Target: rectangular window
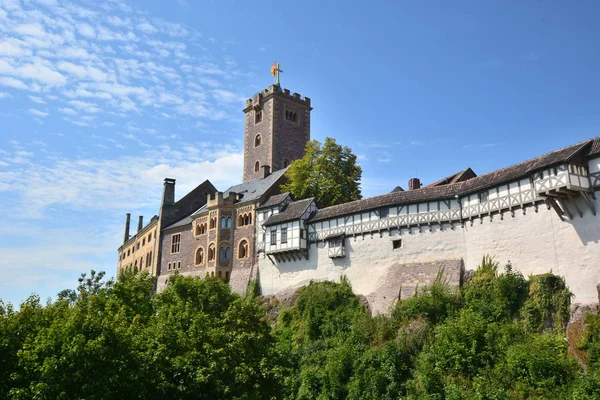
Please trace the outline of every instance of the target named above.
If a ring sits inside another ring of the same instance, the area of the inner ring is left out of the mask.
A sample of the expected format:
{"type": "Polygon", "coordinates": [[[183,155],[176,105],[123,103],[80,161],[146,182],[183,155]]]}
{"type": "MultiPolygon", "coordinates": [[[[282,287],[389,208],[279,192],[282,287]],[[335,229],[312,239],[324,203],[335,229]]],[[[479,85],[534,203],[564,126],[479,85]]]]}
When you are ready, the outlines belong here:
{"type": "Polygon", "coordinates": [[[397,240],[393,240],[392,245],[393,243],[393,250],[402,248],[402,239],[395,239],[397,240]]]}
{"type": "Polygon", "coordinates": [[[488,201],[489,193],[488,191],[484,191],[479,194],[480,200],[480,202],[484,202],[488,201]]]}
{"type": "Polygon", "coordinates": [[[271,242],[270,240],[271,245],[276,245],[277,243],[277,231],[278,230],[274,229],[272,230],[271,231],[271,242]]]}
{"type": "Polygon", "coordinates": [[[174,234],[170,237],[172,237],[171,250],[171,254],[179,253],[180,252],[181,234],[174,234]]]}
{"type": "Polygon", "coordinates": [[[287,243],[287,227],[282,227],[281,232],[281,243],[287,243]]]}
{"type": "Polygon", "coordinates": [[[178,269],[181,269],[181,263],[182,262],[178,261],[177,266],[178,269]]]}
{"type": "Polygon", "coordinates": [[[168,269],[170,272],[171,268],[171,263],[168,263],[168,269]]]}
{"type": "Polygon", "coordinates": [[[382,218],[387,218],[389,214],[389,210],[388,208],[384,208],[379,210],[379,217],[382,218]]]}

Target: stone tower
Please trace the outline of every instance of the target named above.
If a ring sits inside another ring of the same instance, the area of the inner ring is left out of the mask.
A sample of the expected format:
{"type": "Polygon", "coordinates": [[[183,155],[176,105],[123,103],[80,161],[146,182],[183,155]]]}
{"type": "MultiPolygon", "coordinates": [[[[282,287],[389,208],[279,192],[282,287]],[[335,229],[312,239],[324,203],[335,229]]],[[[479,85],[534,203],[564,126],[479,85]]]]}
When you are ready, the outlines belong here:
{"type": "Polygon", "coordinates": [[[310,140],[310,113],[312,109],[309,97],[302,97],[297,93],[290,94],[289,89],[283,89],[278,85],[271,85],[270,87],[254,95],[252,99],[248,99],[245,104],[244,162],[243,182],[263,177],[271,171],[275,171],[286,167],[293,161],[303,156],[306,143],[310,140]]]}

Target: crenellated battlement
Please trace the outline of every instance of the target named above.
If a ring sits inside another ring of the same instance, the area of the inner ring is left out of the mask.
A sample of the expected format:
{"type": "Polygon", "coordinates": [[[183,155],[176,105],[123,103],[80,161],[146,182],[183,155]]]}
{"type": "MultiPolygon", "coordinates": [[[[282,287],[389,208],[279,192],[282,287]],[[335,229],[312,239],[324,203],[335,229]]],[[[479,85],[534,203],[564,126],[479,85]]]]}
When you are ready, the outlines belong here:
{"type": "Polygon", "coordinates": [[[311,109],[311,99],[308,97],[304,97],[297,93],[293,93],[288,89],[283,89],[278,85],[271,85],[265,89],[261,92],[256,93],[252,98],[246,100],[245,105],[245,112],[253,107],[259,107],[265,101],[272,96],[276,95],[284,97],[289,99],[310,109],[311,109]]]}

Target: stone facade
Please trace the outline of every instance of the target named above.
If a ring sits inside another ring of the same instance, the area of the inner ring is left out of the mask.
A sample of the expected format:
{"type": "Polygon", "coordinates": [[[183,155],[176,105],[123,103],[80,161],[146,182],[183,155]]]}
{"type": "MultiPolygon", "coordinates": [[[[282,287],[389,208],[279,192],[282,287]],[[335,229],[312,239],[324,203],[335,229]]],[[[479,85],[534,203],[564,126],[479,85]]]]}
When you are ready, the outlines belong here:
{"type": "Polygon", "coordinates": [[[293,161],[303,156],[306,143],[310,140],[310,98],[302,98],[298,93],[290,94],[289,89],[282,89],[276,84],[271,86],[247,100],[245,110],[244,161],[243,182],[264,177],[263,166],[269,167],[271,171],[276,171],[286,167],[293,161]]]}
{"type": "Polygon", "coordinates": [[[128,234],[128,229],[126,235],[128,238],[122,246],[118,250],[118,259],[117,270],[119,272],[127,268],[131,269],[144,270],[151,272],[155,262],[155,252],[157,236],[158,217],[153,217],[150,223],[130,238],[128,234]]]}
{"type": "Polygon", "coordinates": [[[181,273],[198,276],[205,276],[205,265],[194,265],[194,254],[197,247],[197,240],[193,237],[191,223],[173,228],[172,228],[165,229],[162,233],[162,239],[161,256],[159,274],[160,276],[167,277],[177,271],[181,273]],[[174,235],[179,235],[179,252],[172,252],[172,243],[174,235]]]}

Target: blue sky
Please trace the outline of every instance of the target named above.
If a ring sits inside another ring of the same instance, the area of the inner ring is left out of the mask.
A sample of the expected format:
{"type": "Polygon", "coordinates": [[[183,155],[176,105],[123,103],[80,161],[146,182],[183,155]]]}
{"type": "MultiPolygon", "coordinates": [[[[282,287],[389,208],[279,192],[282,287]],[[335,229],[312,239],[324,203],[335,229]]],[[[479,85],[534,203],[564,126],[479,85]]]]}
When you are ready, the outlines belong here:
{"type": "Polygon", "coordinates": [[[242,174],[243,100],[272,83],[268,68],[276,58],[282,63],[282,86],[313,99],[312,138],[331,136],[357,153],[363,169],[363,195],[370,196],[384,193],[416,176],[426,184],[471,166],[479,175],[600,134],[600,46],[599,2],[593,1],[564,2],[478,1],[352,2],[210,1],[126,1],[0,0],[0,298],[17,304],[35,291],[44,299],[75,285],[78,274],[94,269],[114,274],[126,211],[149,218],[157,212],[164,177],[176,178],[178,197],[208,177],[219,189],[240,182],[242,174]]]}

